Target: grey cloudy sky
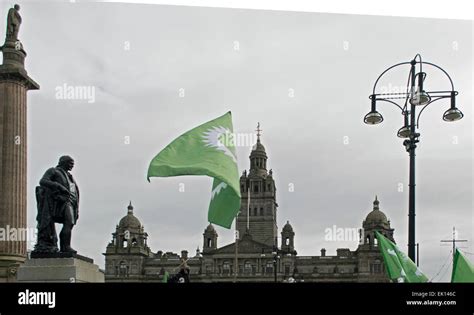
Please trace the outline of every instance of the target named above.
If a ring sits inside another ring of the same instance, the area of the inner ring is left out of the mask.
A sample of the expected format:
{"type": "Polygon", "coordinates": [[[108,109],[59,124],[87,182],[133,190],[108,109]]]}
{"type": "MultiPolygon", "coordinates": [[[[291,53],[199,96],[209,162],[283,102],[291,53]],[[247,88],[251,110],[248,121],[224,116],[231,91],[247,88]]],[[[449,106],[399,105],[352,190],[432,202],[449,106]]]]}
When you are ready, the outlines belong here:
{"type": "MultiPolygon", "coordinates": [[[[73,245],[81,254],[92,257],[103,267],[103,253],[130,199],[149,236],[152,250],[193,251],[202,245],[202,232],[205,227],[212,179],[203,177],[185,177],[145,180],[148,164],[155,154],[182,132],[232,110],[235,132],[252,133],[259,120],[264,131],[262,137],[277,186],[279,229],[289,219],[296,232],[295,245],[300,255],[318,255],[323,246],[331,256],[340,247],[357,248],[357,241],[324,241],[325,229],[330,227],[359,228],[372,206],[373,197],[378,194],[381,208],[391,221],[397,243],[407,249],[408,157],[396,132],[403,122],[395,107],[385,103],[379,107],[386,120],[379,126],[365,126],[361,119],[370,110],[368,96],[377,77],[386,67],[401,61],[408,61],[418,52],[424,59],[441,65],[450,73],[460,93],[456,102],[466,118],[450,125],[440,119],[449,102],[437,102],[424,112],[421,121],[421,140],[417,154],[417,240],[420,244],[421,269],[430,277],[435,276],[449,255],[450,247],[440,246],[440,240],[451,237],[452,226],[456,226],[460,237],[471,241],[464,250],[473,254],[472,152],[472,22],[464,21],[187,7],[93,3],[25,2],[21,10],[23,21],[19,35],[28,54],[26,65],[28,72],[41,86],[41,90],[29,92],[28,123],[28,226],[35,226],[35,207],[34,188],[47,168],[55,165],[60,154],[71,154],[77,161],[73,172],[81,188],[80,220],[73,237],[73,245]],[[95,88],[95,102],[56,99],[56,86],[90,86],[95,88]],[[179,192],[179,183],[185,183],[185,192],[179,192]]],[[[430,90],[449,88],[447,80],[438,72],[430,70],[424,87],[430,90]]],[[[392,72],[379,86],[403,87],[408,73],[406,68],[392,72]]],[[[250,147],[238,147],[239,171],[248,168],[250,147]]],[[[220,246],[232,242],[233,231],[218,228],[220,246]]],[[[3,17],[11,5],[3,1],[0,6],[3,17]]],[[[435,279],[448,280],[451,267],[435,279]]]]}

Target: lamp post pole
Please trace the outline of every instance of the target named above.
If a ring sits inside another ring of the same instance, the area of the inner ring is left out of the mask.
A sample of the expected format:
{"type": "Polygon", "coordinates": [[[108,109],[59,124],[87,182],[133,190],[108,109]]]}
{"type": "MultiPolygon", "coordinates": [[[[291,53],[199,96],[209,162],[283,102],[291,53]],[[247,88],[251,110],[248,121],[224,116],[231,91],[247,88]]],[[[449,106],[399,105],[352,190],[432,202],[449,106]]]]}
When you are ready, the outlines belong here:
{"type": "MultiPolygon", "coordinates": [[[[411,260],[415,262],[415,185],[415,160],[416,154],[415,154],[417,139],[417,135],[415,128],[416,123],[415,118],[415,105],[411,102],[410,115],[410,133],[409,140],[405,140],[407,149],[409,153],[409,200],[408,227],[409,231],[408,250],[408,255],[411,260]]],[[[412,59],[411,64],[411,81],[412,89],[416,88],[415,87],[415,69],[416,61],[412,59]]]]}
{"type": "Polygon", "coordinates": [[[404,119],[404,126],[400,128],[397,134],[399,138],[405,138],[403,144],[409,154],[409,189],[408,230],[408,256],[414,263],[416,258],[415,249],[416,245],[415,234],[415,152],[420,134],[418,132],[420,115],[427,106],[439,100],[449,98],[451,102],[451,107],[443,114],[443,120],[449,122],[460,120],[464,116],[461,111],[457,109],[455,99],[458,93],[454,89],[454,85],[452,80],[448,73],[443,69],[435,64],[428,62],[423,62],[421,57],[418,53],[414,59],[409,62],[402,62],[394,65],[386,69],[376,80],[373,89],[373,94],[369,97],[371,100],[371,110],[364,118],[365,123],[371,125],[380,124],[383,120],[382,115],[377,111],[376,106],[377,101],[381,101],[391,103],[400,109],[404,119]],[[383,75],[393,68],[410,64],[410,70],[406,93],[390,93],[376,94],[376,90],[377,84],[383,75]],[[434,91],[426,92],[423,88],[423,84],[427,74],[422,70],[423,65],[428,65],[437,69],[444,73],[449,80],[451,87],[451,91],[434,91]],[[404,100],[404,106],[397,104],[396,100],[404,100]],[[418,114],[416,112],[416,106],[422,107],[418,114]],[[420,70],[417,74],[416,67],[418,63],[420,70]],[[418,85],[416,80],[418,76],[418,85]]]}
{"type": "Polygon", "coordinates": [[[274,257],[274,262],[273,260],[274,266],[274,281],[276,284],[277,280],[277,254],[275,254],[274,257]]]}

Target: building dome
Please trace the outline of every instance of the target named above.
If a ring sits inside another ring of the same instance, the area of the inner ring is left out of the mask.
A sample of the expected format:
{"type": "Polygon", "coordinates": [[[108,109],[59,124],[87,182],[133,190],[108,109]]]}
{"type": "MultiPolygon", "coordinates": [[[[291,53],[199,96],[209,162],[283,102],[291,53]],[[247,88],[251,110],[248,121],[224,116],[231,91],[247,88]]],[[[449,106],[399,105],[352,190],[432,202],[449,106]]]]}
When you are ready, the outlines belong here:
{"type": "Polygon", "coordinates": [[[264,145],[261,143],[260,139],[258,139],[256,144],[252,147],[252,153],[260,152],[264,153],[266,152],[265,149],[264,145]]]}
{"type": "Polygon", "coordinates": [[[285,232],[293,232],[293,229],[290,223],[289,222],[288,220],[287,223],[284,225],[283,230],[285,232]]]}
{"type": "Polygon", "coordinates": [[[130,201],[130,203],[127,209],[128,209],[128,211],[127,215],[122,218],[119,222],[119,228],[125,228],[123,229],[132,228],[140,228],[141,226],[141,222],[134,216],[133,211],[133,207],[131,203],[130,201]]]}
{"type": "Polygon", "coordinates": [[[388,220],[386,216],[383,212],[379,210],[379,202],[376,195],[376,197],[373,203],[373,209],[367,216],[364,222],[364,226],[370,226],[379,225],[388,226],[389,224],[388,220]]]}
{"type": "Polygon", "coordinates": [[[211,223],[206,227],[205,232],[206,233],[214,233],[216,232],[214,227],[211,223]]]}

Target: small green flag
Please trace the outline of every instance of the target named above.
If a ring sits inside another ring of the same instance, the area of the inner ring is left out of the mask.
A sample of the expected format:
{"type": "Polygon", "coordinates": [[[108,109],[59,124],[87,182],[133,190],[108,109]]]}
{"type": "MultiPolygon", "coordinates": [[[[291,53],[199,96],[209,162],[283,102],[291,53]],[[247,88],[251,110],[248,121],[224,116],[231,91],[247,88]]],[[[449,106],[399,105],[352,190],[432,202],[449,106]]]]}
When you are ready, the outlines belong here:
{"type": "Polygon", "coordinates": [[[163,277],[162,281],[163,283],[167,283],[168,282],[169,274],[167,271],[165,271],[163,277]]]}
{"type": "Polygon", "coordinates": [[[420,271],[414,262],[399,249],[397,245],[392,242],[380,233],[376,231],[375,234],[378,241],[379,247],[382,254],[389,277],[392,281],[401,282],[427,282],[428,278],[420,271]]]}
{"type": "Polygon", "coordinates": [[[165,177],[187,175],[206,175],[214,178],[208,214],[208,221],[226,228],[230,227],[240,208],[240,202],[241,198],[238,171],[233,132],[232,117],[230,111],[222,116],[201,125],[185,133],[173,141],[160,152],[150,163],[147,176],[149,181],[150,177],[165,177]]]}
{"type": "Polygon", "coordinates": [[[467,282],[471,283],[474,282],[474,265],[456,248],[453,264],[453,268],[452,273],[451,282],[467,282]]]}

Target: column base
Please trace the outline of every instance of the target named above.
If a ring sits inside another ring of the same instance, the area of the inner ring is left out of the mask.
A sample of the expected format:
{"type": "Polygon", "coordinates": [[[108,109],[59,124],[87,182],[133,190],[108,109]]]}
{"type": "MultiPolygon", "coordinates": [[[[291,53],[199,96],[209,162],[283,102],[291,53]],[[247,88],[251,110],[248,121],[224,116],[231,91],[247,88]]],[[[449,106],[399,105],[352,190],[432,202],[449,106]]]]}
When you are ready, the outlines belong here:
{"type": "Polygon", "coordinates": [[[23,265],[18,269],[17,280],[19,282],[69,282],[91,283],[96,282],[104,282],[104,274],[97,265],[93,264],[93,259],[78,255],[72,255],[75,257],[64,258],[66,257],[52,258],[33,258],[27,259],[23,265]]]}

